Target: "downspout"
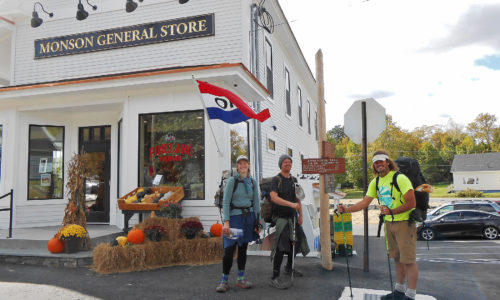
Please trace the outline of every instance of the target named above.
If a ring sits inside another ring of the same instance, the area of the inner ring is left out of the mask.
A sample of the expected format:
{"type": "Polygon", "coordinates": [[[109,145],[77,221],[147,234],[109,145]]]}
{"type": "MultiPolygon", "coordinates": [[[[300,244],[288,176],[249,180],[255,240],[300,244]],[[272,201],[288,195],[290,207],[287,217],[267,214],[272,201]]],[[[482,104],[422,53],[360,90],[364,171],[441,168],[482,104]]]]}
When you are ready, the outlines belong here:
{"type": "MultiPolygon", "coordinates": [[[[260,82],[260,74],[258,48],[258,25],[256,17],[257,11],[257,6],[254,2],[251,7],[251,36],[250,34],[251,46],[252,73],[260,82]]],[[[255,172],[256,180],[259,181],[263,177],[262,164],[262,154],[261,125],[258,121],[254,119],[253,122],[254,148],[255,162],[255,172]]],[[[257,113],[261,111],[260,101],[254,101],[254,107],[256,107],[257,113]]]]}

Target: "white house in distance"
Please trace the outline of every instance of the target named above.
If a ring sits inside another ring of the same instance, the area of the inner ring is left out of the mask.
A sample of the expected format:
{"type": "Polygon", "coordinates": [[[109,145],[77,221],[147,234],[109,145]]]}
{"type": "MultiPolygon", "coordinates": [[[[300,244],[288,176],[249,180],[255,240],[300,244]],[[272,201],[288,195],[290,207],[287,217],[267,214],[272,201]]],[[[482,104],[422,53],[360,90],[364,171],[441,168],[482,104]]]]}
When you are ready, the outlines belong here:
{"type": "MultiPolygon", "coordinates": [[[[40,5],[34,1],[21,0],[0,2],[0,196],[14,190],[14,228],[56,225],[61,223],[67,201],[67,162],[83,148],[90,155],[92,174],[86,180],[87,217],[89,222],[123,226],[124,219],[116,200],[139,186],[151,186],[156,175],[163,175],[160,185],[182,186],[186,194],[182,202],[184,216],[199,216],[206,228],[219,219],[219,212],[212,204],[222,170],[230,168],[235,151],[235,140],[244,141],[241,147],[250,157],[253,175],[258,178],[275,175],[278,171],[278,157],[286,152],[294,158],[293,174],[301,173],[301,158],[318,157],[317,134],[317,89],[316,82],[278,2],[246,0],[199,0],[179,1],[151,0],[140,2],[134,11],[126,12],[124,0],[95,1],[98,9],[94,10],[84,1],[80,2],[89,15],[81,21],[85,14],[81,10],[77,15],[77,1],[42,0],[40,5]],[[258,111],[268,108],[278,131],[254,121],[230,125],[217,120],[207,121],[193,77],[232,91],[258,111]],[[158,154],[151,150],[158,146],[170,148],[169,153],[158,154]],[[34,10],[43,21],[31,18],[34,10]],[[55,14],[50,18],[41,7],[55,14]],[[222,156],[217,151],[217,144],[221,148],[222,156]],[[169,159],[172,154],[175,148],[175,159],[169,159]]],[[[9,212],[0,212],[0,229],[8,226],[9,212]]],[[[0,208],[9,207],[9,198],[0,199],[0,208]]]]}
{"type": "Polygon", "coordinates": [[[500,153],[485,153],[481,154],[473,154],[455,155],[452,165],[451,170],[453,174],[453,184],[456,191],[471,189],[486,192],[500,192],[500,153]]]}

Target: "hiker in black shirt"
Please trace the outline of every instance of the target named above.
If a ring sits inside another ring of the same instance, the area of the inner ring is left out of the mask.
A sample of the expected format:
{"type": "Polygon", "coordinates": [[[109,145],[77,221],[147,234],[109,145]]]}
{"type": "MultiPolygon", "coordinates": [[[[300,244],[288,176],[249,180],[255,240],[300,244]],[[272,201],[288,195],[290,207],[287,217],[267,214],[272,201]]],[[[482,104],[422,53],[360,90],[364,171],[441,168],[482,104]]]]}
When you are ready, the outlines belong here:
{"type": "Polygon", "coordinates": [[[279,165],[281,172],[273,178],[270,196],[273,203],[273,220],[276,225],[275,236],[271,254],[271,258],[273,261],[273,273],[270,285],[279,289],[285,289],[289,286],[284,283],[279,276],[284,254],[287,254],[287,263],[285,267],[285,273],[297,277],[303,276],[303,274],[296,270],[292,270],[292,259],[299,251],[305,256],[309,251],[306,238],[301,226],[303,219],[302,208],[300,200],[296,197],[295,190],[295,184],[296,180],[290,173],[292,165],[292,160],[290,156],[286,155],[282,155],[279,159],[279,165]],[[292,254],[293,245],[292,244],[292,232],[294,221],[295,217],[296,245],[294,254],[292,254]]]}

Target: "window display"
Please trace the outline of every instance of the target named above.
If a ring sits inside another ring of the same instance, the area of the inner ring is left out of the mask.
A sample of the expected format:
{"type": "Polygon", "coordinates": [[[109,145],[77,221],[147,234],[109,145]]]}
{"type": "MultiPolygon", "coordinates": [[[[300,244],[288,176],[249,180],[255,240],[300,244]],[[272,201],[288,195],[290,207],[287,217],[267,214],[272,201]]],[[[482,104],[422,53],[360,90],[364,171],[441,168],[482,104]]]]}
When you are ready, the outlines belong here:
{"type": "Polygon", "coordinates": [[[29,159],[28,182],[28,200],[55,199],[63,199],[63,179],[64,127],[60,126],[48,126],[30,125],[29,130],[29,159]]]}
{"type": "Polygon", "coordinates": [[[204,133],[204,115],[202,110],[194,111],[175,112],[139,115],[139,186],[183,186],[186,199],[204,199],[205,170],[204,133]]]}

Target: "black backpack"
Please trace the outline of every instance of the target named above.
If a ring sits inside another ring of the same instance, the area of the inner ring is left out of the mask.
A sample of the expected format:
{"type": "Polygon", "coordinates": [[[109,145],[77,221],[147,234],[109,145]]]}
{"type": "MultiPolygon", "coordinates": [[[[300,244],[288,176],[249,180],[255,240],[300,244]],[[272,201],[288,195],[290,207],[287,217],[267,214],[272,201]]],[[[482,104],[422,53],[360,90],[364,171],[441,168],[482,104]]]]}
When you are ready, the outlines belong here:
{"type": "MultiPolygon", "coordinates": [[[[271,192],[272,181],[274,177],[277,177],[279,181],[278,186],[278,191],[281,192],[282,182],[282,178],[278,175],[270,177],[262,178],[259,183],[261,194],[261,201],[260,205],[261,211],[261,216],[263,220],[267,223],[273,224],[274,210],[274,204],[271,200],[270,192],[271,192]]],[[[294,183],[297,183],[297,179],[295,177],[291,176],[294,183]]]]}
{"type": "MultiPolygon", "coordinates": [[[[396,172],[393,177],[392,186],[396,188],[398,192],[402,193],[397,182],[397,178],[399,174],[403,174],[408,177],[412,184],[415,195],[416,201],[416,207],[410,215],[410,219],[414,221],[421,222],[426,221],[427,211],[429,207],[429,194],[425,192],[421,192],[414,190],[419,186],[426,183],[425,177],[423,175],[419,164],[417,160],[413,158],[407,157],[402,156],[395,160],[395,163],[399,166],[399,171],[396,172]]],[[[379,178],[377,176],[376,183],[376,188],[378,192],[378,182],[379,178]]]]}
{"type": "MultiPolygon", "coordinates": [[[[238,185],[245,182],[239,177],[234,175],[235,171],[232,169],[230,170],[223,170],[221,180],[219,187],[214,196],[214,204],[219,210],[220,216],[222,221],[223,202],[224,192],[227,182],[229,178],[234,177],[235,182],[232,193],[231,198],[231,202],[238,185]]],[[[230,204],[230,210],[237,209],[248,209],[253,206],[253,199],[250,207],[240,207],[230,204]]],[[[252,177],[251,185],[252,191],[254,187],[254,180],[252,177]]]]}

